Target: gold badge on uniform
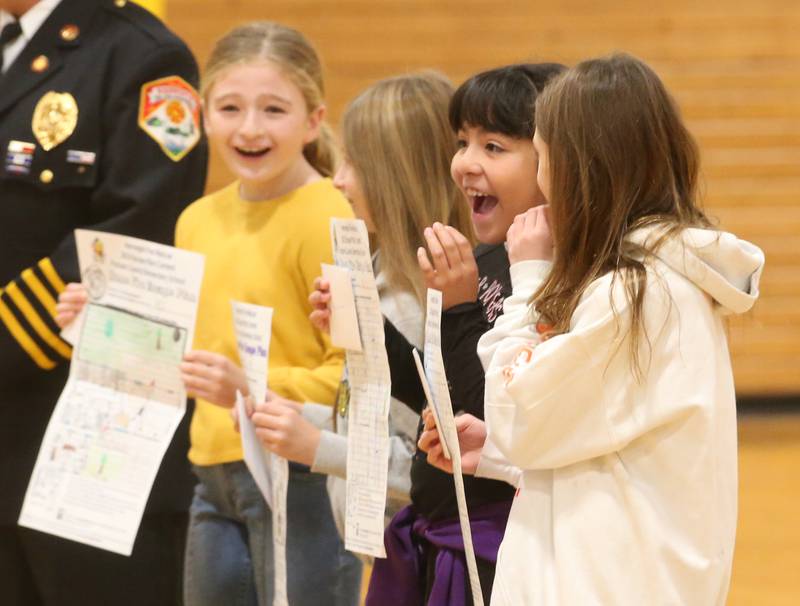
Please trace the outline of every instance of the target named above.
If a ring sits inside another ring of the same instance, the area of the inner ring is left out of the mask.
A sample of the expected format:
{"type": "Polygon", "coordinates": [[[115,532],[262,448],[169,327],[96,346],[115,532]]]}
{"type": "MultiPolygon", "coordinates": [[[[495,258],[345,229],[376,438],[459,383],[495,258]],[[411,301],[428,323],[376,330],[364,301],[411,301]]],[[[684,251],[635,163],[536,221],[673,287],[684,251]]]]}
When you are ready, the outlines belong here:
{"type": "Polygon", "coordinates": [[[41,98],[35,107],[32,122],[32,131],[44,150],[49,151],[67,139],[75,130],[78,118],[78,107],[75,99],[70,93],[57,93],[51,90],[41,98]]]}

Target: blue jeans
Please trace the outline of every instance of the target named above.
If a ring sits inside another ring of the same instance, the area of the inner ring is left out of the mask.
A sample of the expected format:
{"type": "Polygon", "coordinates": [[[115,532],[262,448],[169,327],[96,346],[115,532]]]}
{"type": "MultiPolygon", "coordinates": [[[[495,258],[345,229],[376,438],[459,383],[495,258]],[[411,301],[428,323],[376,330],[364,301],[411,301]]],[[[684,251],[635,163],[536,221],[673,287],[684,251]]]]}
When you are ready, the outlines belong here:
{"type": "MultiPolygon", "coordinates": [[[[243,461],[211,466],[195,466],[194,470],[199,480],[191,507],[185,562],[184,597],[187,606],[271,606],[273,597],[272,514],[243,461]]],[[[289,484],[287,498],[287,571],[288,599],[291,606],[356,606],[359,602],[362,565],[356,557],[345,549],[334,524],[324,476],[307,471],[306,467],[290,464],[289,484]]]]}

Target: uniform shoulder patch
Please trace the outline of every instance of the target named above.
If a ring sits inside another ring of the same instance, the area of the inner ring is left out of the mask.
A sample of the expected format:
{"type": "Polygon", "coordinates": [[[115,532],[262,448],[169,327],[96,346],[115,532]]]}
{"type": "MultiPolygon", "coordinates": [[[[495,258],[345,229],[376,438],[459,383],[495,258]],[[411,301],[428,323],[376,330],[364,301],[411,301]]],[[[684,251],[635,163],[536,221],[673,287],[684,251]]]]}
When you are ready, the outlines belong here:
{"type": "Polygon", "coordinates": [[[179,76],[171,76],[145,83],[141,89],[138,124],[150,137],[156,141],[164,152],[171,160],[178,162],[191,151],[200,139],[200,97],[192,86],[179,76]]]}

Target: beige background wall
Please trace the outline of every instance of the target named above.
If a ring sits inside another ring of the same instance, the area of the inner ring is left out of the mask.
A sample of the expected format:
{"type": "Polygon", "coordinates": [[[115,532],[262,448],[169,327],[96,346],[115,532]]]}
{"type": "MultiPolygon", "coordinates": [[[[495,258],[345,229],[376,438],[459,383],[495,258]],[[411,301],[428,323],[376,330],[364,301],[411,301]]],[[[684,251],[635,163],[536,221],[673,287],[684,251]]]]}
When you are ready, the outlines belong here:
{"type": "MultiPolygon", "coordinates": [[[[726,1],[722,0],[620,1],[568,0],[562,2],[466,0],[168,0],[168,23],[187,41],[203,64],[215,39],[231,27],[249,19],[273,19],[298,28],[315,43],[326,65],[328,103],[334,125],[347,101],[376,78],[430,66],[442,70],[457,84],[470,74],[484,68],[517,61],[559,61],[568,63],[614,50],[626,50],[652,63],[674,93],[703,149],[705,202],[724,227],[760,245],[768,253],[762,299],[754,312],[731,323],[730,332],[738,389],[741,395],[800,394],[800,166],[800,2],[793,0],[726,1]]],[[[216,189],[231,179],[217,159],[213,160],[208,189],[216,189]]]]}

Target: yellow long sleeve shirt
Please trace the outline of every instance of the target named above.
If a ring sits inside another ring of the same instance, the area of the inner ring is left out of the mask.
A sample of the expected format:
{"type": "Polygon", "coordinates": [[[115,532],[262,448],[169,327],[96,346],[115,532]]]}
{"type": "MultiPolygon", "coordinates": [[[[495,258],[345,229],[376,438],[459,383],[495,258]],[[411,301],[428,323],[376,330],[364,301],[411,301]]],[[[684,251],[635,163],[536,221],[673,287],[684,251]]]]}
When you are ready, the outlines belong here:
{"type": "MultiPolygon", "coordinates": [[[[207,255],[193,348],[222,354],[239,364],[230,303],[232,299],[274,308],[269,356],[269,388],[282,396],[298,401],[333,403],[343,367],[344,353],[331,345],[329,338],[313,328],[308,319],[311,309],[308,301],[314,278],[320,275],[320,263],[332,263],[329,221],[331,217],[352,218],[351,207],[327,178],[297,189],[279,198],[260,202],[245,201],[240,198],[238,181],[193,203],[181,214],[176,229],[176,246],[207,255]]],[[[198,465],[214,465],[243,459],[241,443],[227,410],[198,398],[191,426],[189,460],[198,465]]]]}

